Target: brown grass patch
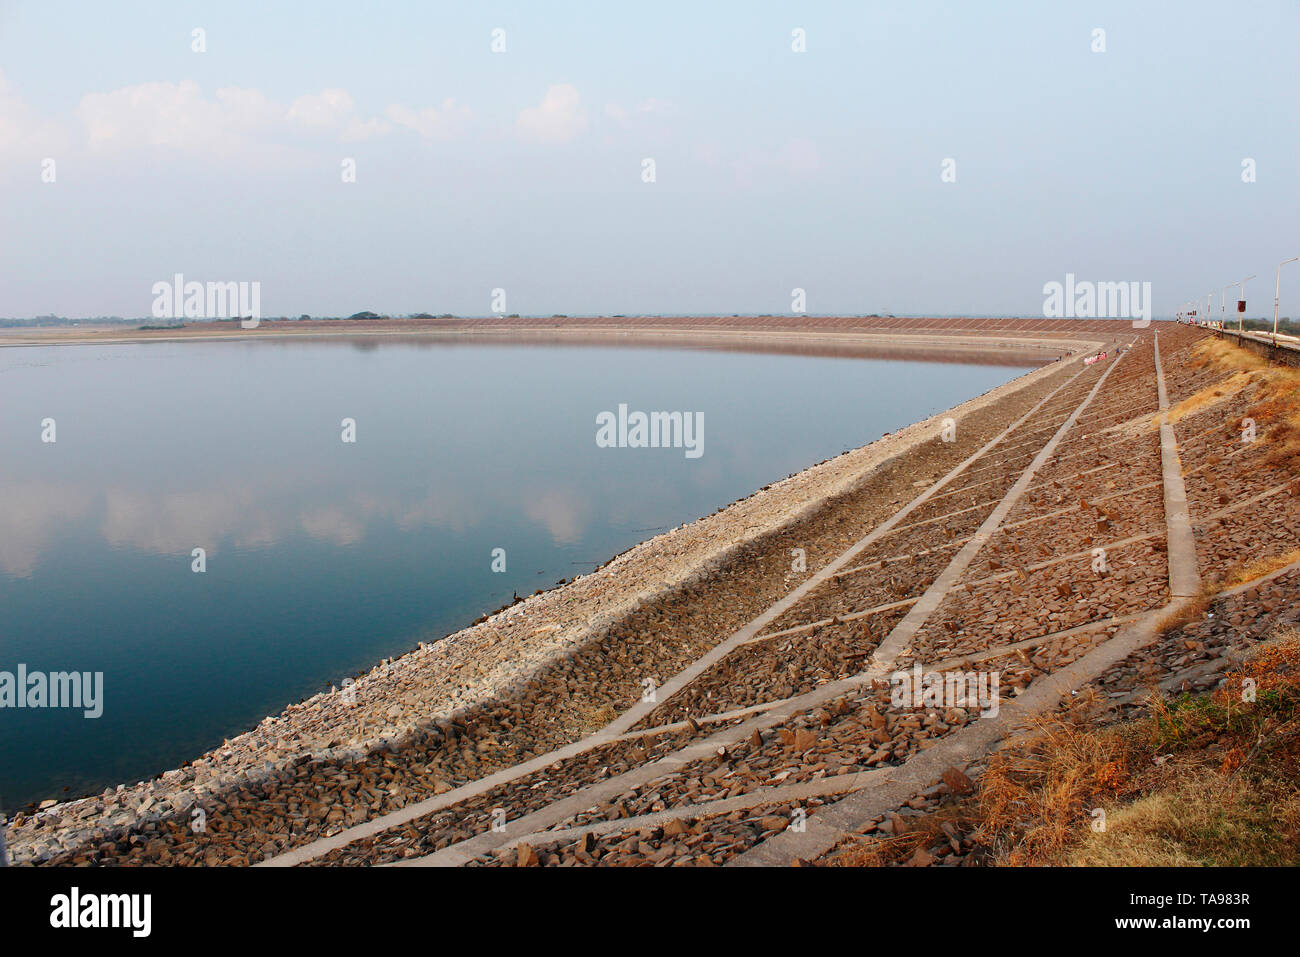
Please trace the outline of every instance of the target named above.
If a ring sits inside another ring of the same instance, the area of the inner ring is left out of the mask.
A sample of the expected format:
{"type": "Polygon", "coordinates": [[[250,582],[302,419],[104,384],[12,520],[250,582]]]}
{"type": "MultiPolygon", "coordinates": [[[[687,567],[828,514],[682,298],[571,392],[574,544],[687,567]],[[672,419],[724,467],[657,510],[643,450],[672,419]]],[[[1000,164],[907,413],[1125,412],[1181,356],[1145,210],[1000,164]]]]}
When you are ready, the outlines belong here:
{"type": "Polygon", "coordinates": [[[1162,634],[1185,625],[1202,618],[1212,603],[1212,590],[1218,590],[1208,583],[1203,583],[1201,593],[1197,596],[1189,599],[1179,607],[1170,610],[1157,619],[1155,626],[1156,631],[1162,634]]]}
{"type": "Polygon", "coordinates": [[[888,839],[868,841],[843,851],[831,862],[843,866],[872,866],[905,863],[957,832],[975,835],[988,864],[1005,865],[1144,866],[1267,866],[1300,864],[1300,631],[1280,630],[1210,694],[1155,697],[1143,718],[1104,727],[1089,726],[1088,706],[1048,718],[992,756],[974,795],[953,802],[888,839]]]}
{"type": "Polygon", "coordinates": [[[1237,371],[1226,379],[1204,388],[1171,406],[1168,412],[1168,420],[1172,425],[1187,417],[1228,401],[1250,385],[1255,380],[1256,372],[1237,371]]]}
{"type": "Polygon", "coordinates": [[[1300,560],[1300,547],[1283,553],[1259,558],[1236,566],[1228,570],[1221,583],[1221,589],[1226,590],[1261,578],[1275,571],[1300,560]]]}
{"type": "MultiPolygon", "coordinates": [[[[1198,344],[1189,366],[1193,368],[1212,367],[1229,374],[1225,380],[1201,390],[1171,408],[1169,421],[1174,422],[1212,407],[1249,389],[1251,404],[1244,415],[1255,422],[1259,441],[1267,444],[1266,464],[1271,467],[1289,469],[1300,474],[1300,371],[1292,367],[1273,365],[1262,357],[1224,340],[1210,338],[1198,344]]],[[[1224,423],[1225,431],[1230,434],[1241,431],[1242,422],[1235,418],[1224,423]]]]}
{"type": "Polygon", "coordinates": [[[582,727],[588,731],[596,731],[606,726],[618,717],[618,713],[612,704],[605,704],[584,713],[581,720],[582,727]]]}
{"type": "Polygon", "coordinates": [[[1204,339],[1194,348],[1195,358],[1188,364],[1193,368],[1203,368],[1209,365],[1239,371],[1250,372],[1273,369],[1266,359],[1227,340],[1211,336],[1204,339]]]}
{"type": "Polygon", "coordinates": [[[1145,718],[1109,728],[1083,729],[1061,721],[992,764],[981,782],[982,812],[992,823],[1000,862],[1009,864],[1148,865],[1166,864],[1269,865],[1300,862],[1300,635],[1288,629],[1261,647],[1212,694],[1154,699],[1145,718]],[[1094,828],[1096,809],[1105,813],[1105,831],[1094,828]]]}

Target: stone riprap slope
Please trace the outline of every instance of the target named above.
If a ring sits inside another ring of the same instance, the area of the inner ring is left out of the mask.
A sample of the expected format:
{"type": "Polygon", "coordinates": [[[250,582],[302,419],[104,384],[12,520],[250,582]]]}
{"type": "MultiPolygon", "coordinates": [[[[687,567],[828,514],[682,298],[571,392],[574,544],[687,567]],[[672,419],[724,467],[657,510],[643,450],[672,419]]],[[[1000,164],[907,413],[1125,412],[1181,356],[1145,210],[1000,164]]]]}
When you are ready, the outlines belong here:
{"type": "MultiPolygon", "coordinates": [[[[888,687],[862,678],[863,659],[902,624],[900,609],[917,604],[958,557],[953,552],[982,525],[999,527],[1013,505],[1005,497],[1045,449],[1059,449],[1111,367],[1100,365],[1079,371],[1057,387],[1008,432],[880,535],[883,524],[856,529],[870,537],[790,606],[769,613],[766,627],[722,641],[714,650],[731,648],[671,693],[668,701],[631,710],[633,735],[684,726],[710,737],[697,738],[676,754],[648,759],[634,770],[594,779],[585,790],[556,792],[551,807],[516,815],[517,807],[501,807],[496,820],[459,805],[451,793],[437,810],[329,848],[317,863],[382,863],[418,857],[420,863],[454,863],[725,862],[750,844],[770,837],[775,808],[799,812],[804,820],[869,782],[873,774],[902,764],[973,720],[968,709],[952,708],[939,713],[891,707],[888,687]],[[448,840],[445,823],[435,843],[424,839],[430,827],[463,809],[481,816],[472,823],[477,837],[459,844],[448,840]],[[950,512],[933,506],[939,495],[953,503],[950,512]],[[680,845],[668,853],[661,842],[677,837],[680,845]],[[838,664],[826,657],[839,650],[838,664]],[[782,659],[800,667],[781,668],[782,659]],[[900,574],[888,574],[895,561],[900,574]]],[[[1076,659],[1117,627],[1104,621],[1096,634],[1062,634],[1041,642],[1033,660],[1046,668],[1076,659]]],[[[1152,376],[1149,344],[1134,351],[1135,379],[1152,376]]],[[[1114,403],[1132,402],[1132,383],[1117,379],[1114,403]]],[[[1027,684],[1032,675],[1009,675],[1006,688],[1027,684]]],[[[964,569],[974,556],[961,555],[964,569]]]]}
{"type": "MultiPolygon", "coordinates": [[[[1189,602],[1170,626],[1098,669],[1086,680],[1072,684],[1056,709],[1103,724],[1140,716],[1153,696],[1204,693],[1216,688],[1259,645],[1295,628],[1300,621],[1300,516],[1293,503],[1300,492],[1294,432],[1295,386],[1255,362],[1215,361],[1205,348],[1161,336],[1170,418],[1178,434],[1178,452],[1187,494],[1197,564],[1205,576],[1202,599],[1189,602]],[[1255,435],[1242,427],[1246,419],[1255,419],[1255,435]]],[[[959,800],[942,781],[933,781],[918,801],[892,807],[858,823],[855,834],[866,839],[886,839],[907,826],[909,817],[931,813],[946,801],[959,800]]],[[[903,862],[912,864],[977,865],[987,862],[988,848],[971,834],[948,833],[903,862]]],[[[976,759],[964,769],[966,782],[980,774],[984,761],[976,759]]],[[[840,852],[835,849],[821,859],[833,863],[840,852]]]]}
{"type": "MultiPolygon", "coordinates": [[[[1154,335],[1118,323],[1107,361],[1057,364],[957,410],[957,441],[943,442],[938,418],[776,485],[700,523],[699,534],[724,533],[709,549],[661,536],[575,584],[513,607],[445,650],[435,645],[381,667],[363,682],[359,714],[316,700],[266,722],[250,741],[230,742],[235,771],[270,759],[262,774],[231,775],[219,754],[145,785],[16,820],[9,834],[18,861],[62,863],[425,863],[727,861],[771,836],[775,817],[819,813],[975,721],[969,710],[891,708],[879,666],[976,654],[1017,639],[1038,642],[1003,672],[1006,695],[1113,637],[1117,620],[1167,601],[1160,490],[1160,453],[1154,428],[1154,335]],[[606,611],[590,613],[630,564],[661,579],[606,611]],[[471,696],[490,663],[513,654],[516,677],[490,696],[471,696]],[[1113,571],[1088,578],[1095,547],[1107,547],[1113,571]],[[207,831],[187,827],[195,801],[205,808],[207,831]],[[792,573],[791,549],[806,550],[807,572],[792,573]],[[655,701],[641,701],[648,678],[661,690],[655,701]],[[1114,342],[1133,343],[1117,364],[1114,342]]],[[[1192,341],[1196,331],[1164,326],[1162,348],[1192,341]]]]}
{"type": "MultiPolygon", "coordinates": [[[[1156,384],[1164,375],[1175,406],[1198,388],[1216,388],[1231,372],[1197,367],[1189,351],[1201,336],[1194,330],[1164,329],[1158,365],[1155,337],[1139,336],[1122,360],[1067,381],[981,461],[971,466],[810,589],[661,701],[635,714],[634,733],[660,736],[677,727],[694,735],[676,754],[648,755],[639,767],[603,775],[576,792],[570,782],[541,810],[502,807],[494,820],[478,820],[472,840],[424,842],[422,819],[366,835],[314,859],[314,863],[526,864],[530,865],[787,863],[830,850],[857,808],[878,808],[859,823],[861,832],[890,833],[905,815],[924,813],[951,792],[968,790],[997,734],[980,734],[984,721],[968,707],[899,707],[892,699],[886,670],[916,662],[930,671],[981,669],[996,672],[1007,712],[1022,698],[1041,710],[1059,696],[1041,694],[1040,681],[1060,682],[1064,694],[1128,676],[1129,685],[1111,694],[1130,694],[1136,660],[1148,675],[1153,661],[1175,685],[1214,681],[1214,641],[1159,635],[1128,656],[1136,623],[1149,622],[1171,603],[1171,544],[1165,498],[1186,486],[1197,536],[1194,560],[1233,563],[1232,546],[1206,549],[1202,528],[1219,527],[1195,510],[1200,459],[1195,442],[1161,453],[1159,424],[1172,418],[1156,384]],[[985,740],[978,748],[961,744],[962,737],[985,740]]],[[[1284,619],[1289,576],[1258,585],[1258,615],[1237,598],[1228,622],[1284,619]]],[[[970,841],[957,834],[927,853],[932,863],[978,863],[970,841]]],[[[1296,477],[1286,464],[1262,469],[1255,496],[1288,486],[1296,477]]],[[[1300,544],[1300,523],[1255,518],[1270,531],[1266,543],[1300,544]]],[[[1194,415],[1177,416],[1180,435],[1194,415]]]]}

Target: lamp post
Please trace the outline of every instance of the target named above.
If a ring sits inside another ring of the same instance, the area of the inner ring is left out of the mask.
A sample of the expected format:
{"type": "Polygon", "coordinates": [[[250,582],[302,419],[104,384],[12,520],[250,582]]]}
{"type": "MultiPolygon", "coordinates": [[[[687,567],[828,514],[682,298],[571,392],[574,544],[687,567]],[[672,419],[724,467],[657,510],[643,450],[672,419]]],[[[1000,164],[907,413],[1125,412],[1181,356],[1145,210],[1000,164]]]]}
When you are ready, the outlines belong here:
{"type": "Polygon", "coordinates": [[[1244,291],[1244,283],[1250,279],[1256,278],[1253,274],[1240,281],[1231,283],[1224,287],[1224,291],[1232,285],[1238,285],[1241,291],[1239,307],[1238,306],[1239,324],[1238,333],[1243,334],[1242,319],[1244,315],[1244,302],[1245,298],[1244,291]]]}
{"type": "Polygon", "coordinates": [[[1300,261],[1300,257],[1293,257],[1283,261],[1278,266],[1275,287],[1275,300],[1274,319],[1273,334],[1274,346],[1276,344],[1279,308],[1280,286],[1280,277],[1281,267],[1286,264],[1292,262],[1300,261]]]}

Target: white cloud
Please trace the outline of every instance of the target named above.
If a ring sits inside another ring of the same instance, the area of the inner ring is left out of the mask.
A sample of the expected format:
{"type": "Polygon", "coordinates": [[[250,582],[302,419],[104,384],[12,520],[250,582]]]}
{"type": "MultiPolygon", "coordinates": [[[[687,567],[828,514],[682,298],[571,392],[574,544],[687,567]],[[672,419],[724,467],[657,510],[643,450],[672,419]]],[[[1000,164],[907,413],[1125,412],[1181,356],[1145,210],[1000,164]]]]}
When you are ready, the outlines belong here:
{"type": "Polygon", "coordinates": [[[520,111],[517,121],[517,129],[521,136],[532,141],[556,143],[570,140],[587,130],[588,121],[579,104],[579,93],[572,84],[555,84],[549,86],[540,105],[520,111]]]}
{"type": "Polygon", "coordinates": [[[363,117],[347,90],[333,88],[295,98],[286,108],[255,89],[230,87],[219,89],[209,98],[193,80],[179,82],[152,82],[83,97],[77,109],[89,146],[95,150],[126,149],[142,145],[209,154],[226,154],[287,133],[302,136],[326,137],[339,142],[355,142],[388,133],[393,127],[381,117],[363,117]]]}
{"type": "Polygon", "coordinates": [[[327,89],[318,94],[300,96],[290,106],[286,118],[291,127],[307,133],[336,136],[341,142],[355,142],[388,132],[390,128],[389,124],[377,117],[362,119],[357,110],[352,97],[345,89],[327,89]]]}
{"type": "Polygon", "coordinates": [[[545,527],[556,544],[573,544],[580,540],[588,519],[589,506],[567,489],[553,489],[535,495],[525,503],[524,511],[529,518],[545,527]]]}
{"type": "Polygon", "coordinates": [[[4,73],[0,69],[0,144],[13,144],[22,140],[31,121],[30,114],[25,105],[16,95],[10,92],[4,73]]]}
{"type": "Polygon", "coordinates": [[[652,97],[643,101],[636,107],[636,112],[644,114],[670,115],[676,112],[676,106],[668,101],[652,97]]]}
{"type": "Polygon", "coordinates": [[[463,130],[471,115],[470,109],[449,98],[443,101],[441,108],[430,107],[420,110],[415,110],[401,104],[392,104],[386,109],[386,114],[393,123],[414,131],[426,138],[449,138],[459,134],[463,130]]]}
{"type": "Polygon", "coordinates": [[[229,535],[239,544],[269,544],[277,536],[273,529],[284,519],[262,504],[251,489],[242,487],[216,490],[192,489],[159,495],[126,488],[109,488],[104,492],[104,510],[100,531],[105,541],[115,548],[129,548],[167,555],[187,555],[196,544],[205,547],[209,556],[215,555],[218,543],[229,535]]]}
{"type": "Polygon", "coordinates": [[[271,129],[283,111],[256,89],[220,88],[212,99],[206,98],[196,82],[188,80],[180,83],[154,82],[84,96],[76,110],[91,149],[120,149],[143,145],[187,151],[224,152],[246,145],[253,134],[271,129]]]}
{"type": "Polygon", "coordinates": [[[76,527],[90,507],[93,497],[91,492],[69,485],[56,485],[42,482],[0,486],[0,571],[15,577],[27,577],[32,574],[46,548],[56,535],[71,527],[76,527]]]}
{"type": "MultiPolygon", "coordinates": [[[[0,69],[0,156],[25,154],[28,159],[61,153],[66,146],[67,136],[58,126],[39,117],[10,87],[4,73],[0,69]]],[[[36,175],[34,166],[32,176],[36,175]]]]}
{"type": "Polygon", "coordinates": [[[354,545],[363,539],[367,530],[366,523],[361,516],[349,513],[342,508],[329,506],[307,511],[302,515],[301,524],[304,531],[313,538],[339,546],[354,545]]]}

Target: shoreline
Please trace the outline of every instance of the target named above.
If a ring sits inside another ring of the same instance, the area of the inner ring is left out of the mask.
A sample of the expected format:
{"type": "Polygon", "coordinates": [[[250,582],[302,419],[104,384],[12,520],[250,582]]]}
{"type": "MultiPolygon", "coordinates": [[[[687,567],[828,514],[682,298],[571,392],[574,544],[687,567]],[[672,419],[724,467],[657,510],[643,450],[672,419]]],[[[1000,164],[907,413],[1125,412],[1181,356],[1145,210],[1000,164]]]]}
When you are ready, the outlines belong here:
{"type": "Polygon", "coordinates": [[[263,341],[282,345],[296,340],[356,345],[379,339],[428,346],[537,346],[611,348],[665,348],[685,350],[998,365],[1049,363],[1094,340],[1045,334],[1034,330],[1008,330],[998,335],[971,335],[959,330],[920,328],[896,331],[862,328],[738,328],[706,324],[594,324],[587,321],[526,325],[486,321],[465,325],[414,323],[365,323],[338,329],[339,322],[264,323],[256,329],[244,330],[227,323],[186,326],[181,331],[136,329],[125,332],[107,327],[95,335],[48,327],[33,335],[0,328],[0,348],[157,343],[263,341]]]}
{"type": "Polygon", "coordinates": [[[257,328],[243,329],[237,320],[200,321],[168,328],[101,326],[69,327],[0,327],[0,346],[119,344],[139,342],[222,341],[265,339],[328,339],[404,337],[415,339],[450,340],[517,338],[520,342],[557,341],[593,336],[602,340],[650,337],[679,342],[685,339],[728,343],[755,342],[870,344],[883,349],[908,346],[941,351],[948,346],[978,349],[1024,349],[1049,351],[1071,338],[1090,340],[1103,337],[1126,324],[1115,320],[1051,320],[1035,318],[979,319],[898,319],[802,316],[702,317],[651,317],[525,318],[512,317],[430,320],[263,320],[257,328]]]}
{"type": "Polygon", "coordinates": [[[391,747],[434,723],[449,721],[482,703],[506,696],[547,667],[595,641],[631,614],[712,574],[732,555],[818,511],[834,498],[866,483],[874,472],[937,435],[943,417],[961,417],[1005,399],[1081,360],[1082,347],[1098,344],[1087,340],[1047,340],[1059,351],[1075,348],[1075,359],[1047,364],[943,412],[760,489],[716,512],[643,541],[569,583],[525,599],[440,640],[380,662],[352,685],[356,705],[348,705],[339,691],[323,692],[287,708],[182,766],[133,785],[124,785],[19,817],[9,831],[15,863],[37,862],[68,848],[186,810],[202,798],[227,792],[305,760],[349,760],[391,747]]]}

